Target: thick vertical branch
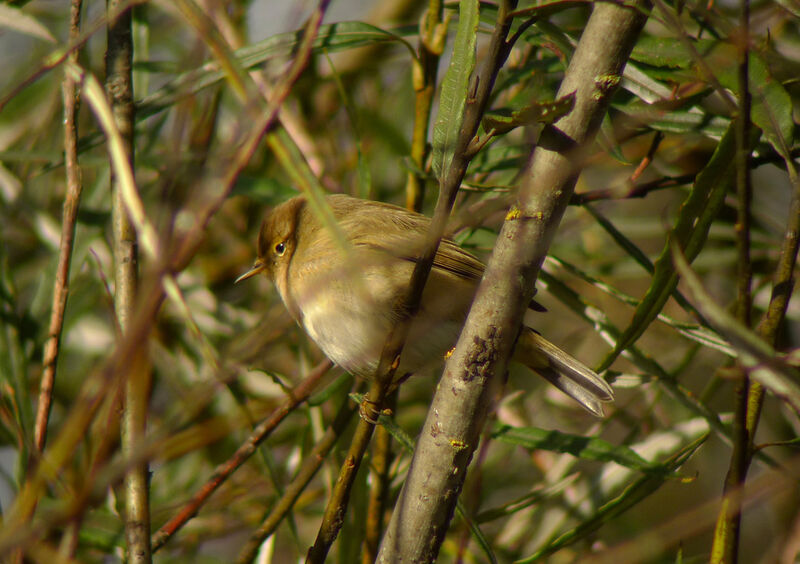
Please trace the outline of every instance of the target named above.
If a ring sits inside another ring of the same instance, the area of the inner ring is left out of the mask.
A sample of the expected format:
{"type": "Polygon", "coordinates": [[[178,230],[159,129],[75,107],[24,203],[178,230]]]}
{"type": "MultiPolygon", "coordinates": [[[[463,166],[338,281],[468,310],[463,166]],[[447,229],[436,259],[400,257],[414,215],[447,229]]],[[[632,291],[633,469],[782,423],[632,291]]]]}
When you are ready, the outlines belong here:
{"type": "MultiPolygon", "coordinates": [[[[132,32],[132,16],[129,4],[116,0],[107,0],[108,22],[106,64],[106,89],[116,125],[125,144],[132,169],[134,160],[133,143],[134,114],[132,72],[133,47],[132,32]]],[[[138,273],[138,259],[136,234],[126,208],[118,181],[112,172],[111,182],[112,198],[113,245],[115,264],[115,311],[122,335],[127,333],[134,314],[138,273]]],[[[124,484],[124,513],[127,553],[127,561],[133,563],[147,563],[151,562],[148,475],[148,464],[143,462],[133,465],[126,473],[124,484]]],[[[126,378],[121,433],[123,455],[130,458],[145,439],[147,408],[150,383],[150,372],[145,353],[137,356],[137,361],[126,378]]]]}
{"type": "Polygon", "coordinates": [[[565,207],[571,196],[580,166],[578,151],[590,141],[620,80],[624,66],[647,16],[649,2],[639,1],[627,6],[597,2],[571,62],[557,97],[575,92],[575,108],[570,114],[543,132],[540,146],[535,150],[531,168],[521,188],[518,205],[509,212],[455,350],[447,363],[414,454],[410,470],[381,546],[378,562],[431,562],[436,558],[452,515],[495,388],[504,372],[525,311],[533,293],[535,278],[565,207]]]}

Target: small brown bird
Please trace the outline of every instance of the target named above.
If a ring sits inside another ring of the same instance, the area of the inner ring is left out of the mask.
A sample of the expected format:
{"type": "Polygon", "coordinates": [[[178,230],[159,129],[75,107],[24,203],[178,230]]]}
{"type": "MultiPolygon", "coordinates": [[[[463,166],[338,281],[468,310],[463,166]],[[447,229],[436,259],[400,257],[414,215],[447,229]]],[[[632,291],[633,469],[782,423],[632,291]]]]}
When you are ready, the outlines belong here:
{"type": "MultiPolygon", "coordinates": [[[[358,376],[368,378],[374,376],[386,338],[397,318],[396,305],[403,296],[416,260],[422,253],[430,221],[428,217],[388,204],[358,199],[343,195],[330,195],[325,199],[339,228],[325,227],[303,196],[293,198],[273,209],[262,224],[258,239],[257,259],[252,269],[238,278],[236,283],[263,272],[274,282],[287,309],[329,358],[346,370],[358,376]],[[345,236],[337,238],[335,230],[345,236]]],[[[417,313],[414,317],[396,374],[400,377],[430,370],[441,364],[447,351],[455,345],[484,269],[482,263],[451,240],[443,239],[440,245],[417,313]]],[[[515,348],[514,359],[523,363],[598,416],[602,415],[602,403],[613,401],[613,391],[607,382],[590,369],[527,327],[523,327],[515,348]]]]}

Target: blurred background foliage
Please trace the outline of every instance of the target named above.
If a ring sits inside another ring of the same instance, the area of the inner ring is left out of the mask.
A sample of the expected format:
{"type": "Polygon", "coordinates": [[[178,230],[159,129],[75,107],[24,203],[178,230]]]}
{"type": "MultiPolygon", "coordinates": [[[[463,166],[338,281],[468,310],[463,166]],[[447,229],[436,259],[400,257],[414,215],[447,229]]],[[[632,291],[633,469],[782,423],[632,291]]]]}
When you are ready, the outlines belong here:
{"type": "MultiPolygon", "coordinates": [[[[214,181],[237,154],[250,123],[245,103],[219,69],[219,42],[235,52],[239,65],[261,74],[268,88],[285,72],[313,2],[207,0],[195,3],[139,2],[134,8],[135,152],[136,183],[148,217],[166,246],[191,228],[204,207],[225,196],[194,259],[176,277],[192,318],[166,300],[140,353],[152,362],[153,384],[148,413],[153,531],[170,519],[300,380],[324,358],[286,313],[274,289],[263,278],[235,287],[233,282],[254,260],[257,230],[267,208],[297,193],[291,176],[262,143],[226,196],[214,181]]],[[[582,562],[604,553],[619,562],[706,562],[731,451],[730,426],[735,403],[732,347],[684,304],[671,298],[637,343],[610,367],[618,400],[599,421],[522,370],[513,368],[462,495],[465,510],[484,538],[472,537],[463,518],[455,518],[439,561],[509,561],[538,555],[550,562],[582,562]],[[537,431],[552,430],[605,440],[583,449],[537,431]]],[[[599,365],[652,283],[643,257],[655,262],[697,174],[705,168],[735,115],[720,93],[736,93],[737,7],[728,2],[689,1],[657,6],[636,48],[556,238],[536,298],[549,310],[529,320],[541,333],[590,365],[599,365]]],[[[6,522],[31,470],[33,422],[53,291],[65,191],[61,84],[65,70],[56,57],[68,44],[68,5],[44,0],[3,4],[0,16],[3,85],[0,89],[0,329],[0,502],[6,522]]],[[[404,205],[408,171],[426,177],[423,212],[431,214],[437,193],[434,179],[409,159],[414,111],[413,64],[425,1],[332,2],[310,64],[284,104],[282,120],[324,188],[404,205]]],[[[769,302],[774,271],[798,186],[794,172],[800,67],[800,13],[795,2],[752,1],[749,44],[753,119],[763,132],[753,148],[752,248],[754,319],[759,320],[769,302]]],[[[68,429],[80,392],[115,351],[109,176],[105,141],[85,102],[79,114],[80,160],[83,185],[48,442],[68,429]]],[[[155,554],[160,562],[232,562],[358,383],[333,369],[309,402],[294,410],[241,468],[227,479],[193,519],[155,554]]],[[[57,550],[70,525],[77,535],[73,548],[61,552],[83,562],[114,561],[124,544],[117,486],[124,462],[115,444],[117,424],[112,410],[98,412],[64,466],[51,469],[24,547],[34,561],[57,550]],[[108,454],[97,455],[105,439],[112,443],[108,454]]],[[[523,33],[499,75],[490,108],[501,116],[551,101],[590,11],[588,2],[557,2],[523,33]]],[[[800,525],[797,452],[788,444],[764,448],[754,461],[743,519],[740,562],[795,562],[800,525]]],[[[452,236],[486,258],[540,127],[527,121],[492,140],[475,158],[456,204],[452,236]]],[[[348,438],[346,433],[261,552],[262,561],[297,561],[311,544],[348,438]]],[[[736,301],[736,191],[731,188],[692,267],[715,302],[726,309],[736,301]]],[[[352,562],[360,559],[369,478],[363,465],[331,561],[352,562]]],[[[420,378],[405,383],[394,411],[393,432],[416,436],[436,382],[420,378]]],[[[103,4],[85,2],[78,64],[103,79],[105,43],[103,4]]],[[[767,394],[756,444],[792,441],[799,433],[797,414],[782,400],[767,394]]],[[[799,305],[791,301],[775,349],[791,352],[800,342],[799,305]]],[[[396,495],[411,455],[396,442],[388,495],[396,495]]],[[[446,69],[457,19],[456,5],[444,9],[449,34],[439,78],[446,69]]],[[[478,60],[497,11],[485,3],[478,38],[478,60]]],[[[142,277],[154,269],[143,255],[142,277]]]]}

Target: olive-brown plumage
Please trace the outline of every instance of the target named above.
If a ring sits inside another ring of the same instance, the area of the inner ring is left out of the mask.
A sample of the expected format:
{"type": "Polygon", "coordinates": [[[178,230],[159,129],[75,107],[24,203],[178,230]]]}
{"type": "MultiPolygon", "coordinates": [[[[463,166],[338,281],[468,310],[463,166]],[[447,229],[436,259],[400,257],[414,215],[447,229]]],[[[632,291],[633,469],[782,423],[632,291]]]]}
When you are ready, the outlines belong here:
{"type": "MultiPolygon", "coordinates": [[[[258,238],[258,257],[253,268],[239,278],[237,282],[263,272],[272,280],[289,312],[330,359],[355,375],[368,378],[374,375],[387,336],[396,319],[396,308],[410,279],[416,259],[421,255],[430,221],[427,217],[389,204],[358,199],[343,195],[331,195],[326,198],[336,225],[324,225],[301,195],[273,208],[263,223],[258,238]]],[[[413,318],[397,372],[399,376],[427,371],[441,364],[446,352],[454,346],[483,272],[483,264],[448,238],[440,244],[417,314],[413,318]]],[[[602,415],[602,403],[613,400],[613,391],[602,378],[529,328],[524,327],[515,348],[515,359],[525,364],[597,415],[602,415]]]]}

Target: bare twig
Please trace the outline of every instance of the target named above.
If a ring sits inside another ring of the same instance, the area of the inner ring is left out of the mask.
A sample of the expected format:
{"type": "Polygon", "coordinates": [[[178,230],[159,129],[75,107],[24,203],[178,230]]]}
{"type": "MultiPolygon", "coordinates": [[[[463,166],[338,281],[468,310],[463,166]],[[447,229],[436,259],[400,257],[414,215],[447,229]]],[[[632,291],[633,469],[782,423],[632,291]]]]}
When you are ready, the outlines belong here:
{"type": "Polygon", "coordinates": [[[238,175],[250,159],[267,131],[275,122],[280,107],[309,61],[312,46],[329,1],[321,0],[306,26],[303,40],[292,63],[275,88],[273,96],[264,110],[253,119],[249,117],[248,135],[240,144],[233,160],[226,167],[223,175],[210,180],[219,195],[198,213],[192,227],[176,246],[170,256],[161,260],[152,274],[144,279],[137,308],[126,333],[111,359],[84,384],[60,433],[43,454],[43,462],[19,492],[6,516],[0,535],[0,557],[30,538],[33,532],[26,522],[40,492],[52,477],[51,472],[64,466],[72,455],[109,391],[113,388],[118,379],[126,376],[140,355],[164,298],[163,277],[181,270],[188,264],[204,240],[208,223],[226,200],[238,175]]]}
{"type": "MultiPolygon", "coordinates": [[[[736,154],[737,210],[737,219],[735,228],[737,253],[737,286],[736,317],[746,328],[751,326],[752,297],[751,293],[752,271],[750,246],[752,187],[750,155],[751,114],[751,95],[749,87],[749,0],[740,0],[740,24],[737,43],[739,103],[736,126],[737,150],[736,154]]],[[[751,380],[743,366],[739,365],[736,371],[740,379],[735,390],[734,422],[732,430],[733,446],[728,471],[724,481],[722,505],[718,517],[711,553],[711,561],[716,564],[737,562],[740,534],[743,489],[752,457],[753,441],[758,419],[752,419],[749,413],[752,409],[761,410],[756,404],[751,405],[751,397],[763,396],[759,389],[762,385],[751,380]]]]}
{"type": "MultiPolygon", "coordinates": [[[[370,468],[371,474],[371,485],[369,495],[365,528],[364,548],[362,552],[362,564],[372,564],[375,560],[384,524],[384,516],[390,483],[389,472],[393,456],[391,435],[383,425],[376,429],[373,442],[370,468]]],[[[396,408],[397,398],[396,391],[387,400],[387,409],[393,412],[396,408]]]]}
{"type": "Polygon", "coordinates": [[[152,537],[152,549],[154,553],[161,547],[196,514],[205,502],[232,473],[242,465],[255,452],[258,445],[298,406],[307,400],[324,374],[331,368],[332,363],[326,360],[321,363],[296,387],[290,391],[287,398],[281,406],[274,410],[270,417],[261,422],[253,431],[248,438],[227,461],[216,468],[207,482],[180,510],[177,514],[159,529],[152,537]]]}
{"type": "MultiPolygon", "coordinates": [[[[77,129],[76,122],[78,111],[77,82],[72,74],[67,71],[63,83],[65,167],[67,187],[63,209],[61,238],[47,342],[44,347],[43,371],[37,408],[35,428],[35,446],[40,453],[46,444],[47,426],[50,410],[65,309],[69,290],[69,276],[78,210],[82,189],[82,180],[77,154],[77,129]]],[[[80,33],[80,24],[82,0],[73,0],[70,5],[70,42],[76,41],[80,33]]],[[[74,50],[68,56],[69,61],[77,61],[78,51],[74,50]]]]}
{"type": "Polygon", "coordinates": [[[630,178],[631,183],[636,182],[643,173],[651,163],[660,144],[664,137],[663,132],[657,130],[646,155],[641,161],[630,178]]]}
{"type": "Polygon", "coordinates": [[[251,562],[255,557],[261,544],[271,535],[290,510],[301,493],[313,477],[356,413],[356,407],[344,405],[337,411],[337,416],[320,440],[308,455],[292,481],[286,488],[283,495],[275,504],[259,528],[255,531],[242,549],[236,560],[237,564],[245,564],[251,562]]]}
{"type": "Polygon", "coordinates": [[[675,177],[666,177],[644,183],[631,185],[625,191],[618,188],[599,189],[577,194],[573,194],[570,201],[570,205],[580,205],[596,201],[615,199],[622,199],[643,198],[655,191],[673,187],[686,185],[692,183],[696,177],[696,174],[688,174],[675,177]]]}
{"type": "MultiPolygon", "coordinates": [[[[442,2],[438,0],[429,0],[428,7],[420,24],[420,35],[417,60],[413,61],[413,85],[415,92],[415,108],[410,157],[417,170],[423,170],[428,148],[428,131],[432,105],[436,84],[438,65],[446,37],[446,25],[442,21],[442,2]]],[[[421,211],[424,194],[425,178],[413,170],[409,170],[406,185],[406,207],[417,212],[421,211]]]]}

